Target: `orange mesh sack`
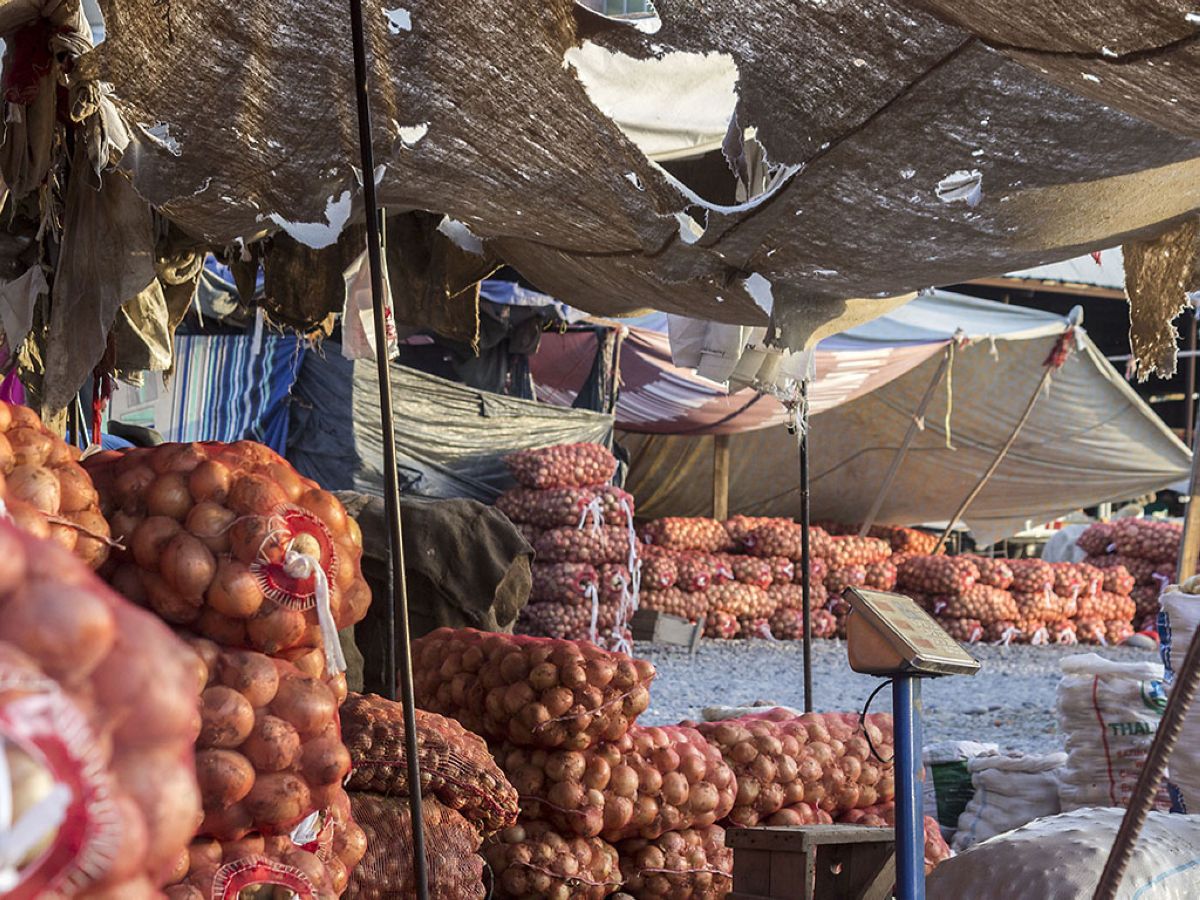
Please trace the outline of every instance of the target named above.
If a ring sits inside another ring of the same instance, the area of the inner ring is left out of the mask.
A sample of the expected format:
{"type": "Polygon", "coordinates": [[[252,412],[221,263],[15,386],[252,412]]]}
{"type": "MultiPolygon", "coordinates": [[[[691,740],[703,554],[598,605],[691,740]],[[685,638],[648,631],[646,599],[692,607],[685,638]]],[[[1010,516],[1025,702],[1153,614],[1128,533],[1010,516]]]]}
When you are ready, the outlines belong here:
{"type": "Polygon", "coordinates": [[[48,538],[76,555],[93,568],[99,568],[109,556],[110,530],[100,508],[100,499],[91,478],[79,463],[80,451],[47,429],[33,409],[0,401],[0,496],[6,505],[9,517],[20,527],[39,537],[48,538]]]}
{"type": "Polygon", "coordinates": [[[546,823],[534,821],[507,828],[488,841],[483,851],[495,878],[495,896],[510,900],[602,900],[622,885],[617,850],[599,838],[566,837],[555,832],[546,823]]]}
{"type": "MultiPolygon", "coordinates": [[[[390,900],[416,896],[412,844],[412,822],[408,799],[404,797],[386,797],[369,793],[350,793],[354,818],[366,834],[366,852],[351,876],[344,896],[353,900],[390,900]]],[[[483,900],[485,893],[483,878],[483,859],[478,853],[481,838],[474,827],[458,813],[444,806],[431,796],[422,799],[429,896],[435,900],[483,900]]]]}
{"type": "Polygon", "coordinates": [[[583,642],[479,632],[473,629],[440,628],[413,642],[415,690],[418,706],[456,719],[469,730],[489,739],[506,740],[521,746],[577,750],[622,737],[649,704],[649,685],[655,674],[653,664],[583,642]]]}
{"type": "Polygon", "coordinates": [[[501,495],[496,502],[496,507],[515,523],[532,525],[544,529],[563,527],[581,528],[589,521],[598,524],[604,521],[621,522],[634,511],[634,500],[630,494],[612,485],[596,488],[573,487],[541,490],[523,487],[515,488],[501,495]]]}
{"type": "Polygon", "coordinates": [[[167,883],[200,818],[200,798],[193,766],[193,745],[199,726],[196,656],[156,618],[118,597],[85,564],[55,543],[35,537],[7,521],[0,521],[0,759],[5,765],[8,849],[17,851],[9,863],[14,877],[2,891],[6,898],[75,896],[138,898],[157,896],[157,888],[167,883]]]}
{"type": "Polygon", "coordinates": [[[617,460],[607,448],[595,443],[574,443],[516,452],[505,457],[505,462],[516,481],[523,487],[539,490],[559,488],[603,486],[612,480],[617,468],[617,460]]]}
{"type": "MultiPolygon", "coordinates": [[[[517,822],[518,794],[507,780],[483,740],[450,718],[416,709],[418,750],[423,795],[435,797],[440,803],[464,816],[485,837],[517,822]]],[[[403,712],[401,704],[373,695],[350,694],[340,711],[343,735],[354,765],[347,785],[351,790],[403,796],[409,793],[403,712]]]]}
{"type": "Polygon", "coordinates": [[[713,826],[668,833],[654,840],[629,840],[618,845],[622,877],[624,881],[623,890],[639,900],[722,900],[732,889],[733,852],[725,846],[723,827],[713,826]]]}
{"type": "Polygon", "coordinates": [[[208,443],[176,444],[97,455],[84,461],[100,493],[112,531],[128,548],[117,553],[108,578],[120,592],[172,622],[227,646],[251,648],[273,656],[307,648],[324,648],[332,673],[345,669],[336,632],[361,620],[370,604],[370,591],[361,574],[361,531],[334,496],[298,474],[287,462],[263,445],[245,441],[232,444],[208,443]]]}

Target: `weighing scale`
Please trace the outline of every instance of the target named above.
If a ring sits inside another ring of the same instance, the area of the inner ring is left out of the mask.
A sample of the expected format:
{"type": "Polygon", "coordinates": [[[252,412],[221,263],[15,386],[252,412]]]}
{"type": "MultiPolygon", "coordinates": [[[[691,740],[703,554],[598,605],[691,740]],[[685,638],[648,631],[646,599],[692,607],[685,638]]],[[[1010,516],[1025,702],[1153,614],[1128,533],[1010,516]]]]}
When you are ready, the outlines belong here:
{"type": "Polygon", "coordinates": [[[846,623],[849,664],[855,672],[891,678],[893,687],[896,863],[896,895],[899,900],[924,900],[924,810],[920,783],[922,773],[921,678],[960,674],[974,675],[981,665],[931,617],[910,598],[899,594],[849,587],[842,594],[851,607],[846,623]]]}

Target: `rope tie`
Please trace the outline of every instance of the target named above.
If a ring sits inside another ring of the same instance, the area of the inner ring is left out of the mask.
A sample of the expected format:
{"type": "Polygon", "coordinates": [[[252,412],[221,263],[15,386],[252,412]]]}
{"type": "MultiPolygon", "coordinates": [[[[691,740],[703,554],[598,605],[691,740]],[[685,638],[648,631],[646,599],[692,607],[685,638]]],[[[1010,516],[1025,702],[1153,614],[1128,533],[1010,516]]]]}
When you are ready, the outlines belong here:
{"type": "Polygon", "coordinates": [[[285,555],[284,570],[287,575],[298,580],[313,579],[314,583],[317,614],[324,647],[327,675],[335,675],[346,671],[346,662],[339,639],[337,627],[332,615],[330,595],[327,577],[318,560],[312,556],[289,547],[285,555]]]}

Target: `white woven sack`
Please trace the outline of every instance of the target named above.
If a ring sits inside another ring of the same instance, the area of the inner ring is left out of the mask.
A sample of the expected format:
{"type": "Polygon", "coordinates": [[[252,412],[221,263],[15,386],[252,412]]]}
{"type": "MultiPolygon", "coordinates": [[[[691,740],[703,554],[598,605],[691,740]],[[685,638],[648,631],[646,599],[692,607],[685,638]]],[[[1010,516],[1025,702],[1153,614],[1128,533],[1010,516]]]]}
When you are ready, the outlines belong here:
{"type": "Polygon", "coordinates": [[[979,842],[1019,827],[1037,818],[1059,813],[1058,772],[1067,761],[1065,752],[1039,756],[1018,754],[982,756],[969,760],[967,764],[972,776],[974,794],[959,819],[952,846],[955,851],[964,850],[979,842]]]}
{"type": "MultiPolygon", "coordinates": [[[[1185,593],[1173,586],[1160,596],[1159,630],[1161,639],[1161,652],[1169,684],[1172,680],[1175,672],[1181,665],[1200,621],[1200,595],[1185,593]]],[[[1179,812],[1200,812],[1200,711],[1194,708],[1184,723],[1180,738],[1171,757],[1168,787],[1173,809],[1179,812]]]]}

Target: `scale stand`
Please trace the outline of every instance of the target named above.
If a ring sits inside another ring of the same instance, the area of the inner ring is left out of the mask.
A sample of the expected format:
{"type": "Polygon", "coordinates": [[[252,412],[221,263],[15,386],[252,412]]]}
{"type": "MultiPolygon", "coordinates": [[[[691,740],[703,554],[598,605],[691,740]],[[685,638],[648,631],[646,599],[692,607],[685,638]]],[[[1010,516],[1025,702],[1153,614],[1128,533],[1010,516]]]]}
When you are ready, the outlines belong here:
{"type": "Polygon", "coordinates": [[[896,897],[900,900],[925,900],[924,859],[924,815],[921,782],[923,772],[921,678],[978,672],[980,665],[940,625],[910,598],[897,594],[851,587],[842,594],[852,608],[846,622],[849,663],[855,672],[887,677],[892,681],[894,736],[896,875],[896,897]]]}

